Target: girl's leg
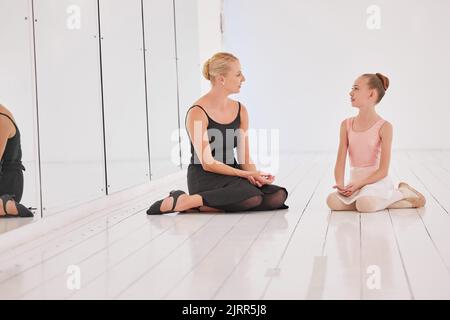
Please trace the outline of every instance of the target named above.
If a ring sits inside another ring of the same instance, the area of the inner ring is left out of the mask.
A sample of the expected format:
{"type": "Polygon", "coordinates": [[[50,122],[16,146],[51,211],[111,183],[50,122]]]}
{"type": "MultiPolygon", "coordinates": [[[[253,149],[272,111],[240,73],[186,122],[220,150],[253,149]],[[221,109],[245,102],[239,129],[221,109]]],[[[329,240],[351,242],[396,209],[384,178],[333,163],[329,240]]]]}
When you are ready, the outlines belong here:
{"type": "Polygon", "coordinates": [[[327,204],[330,209],[334,211],[356,211],[356,207],[355,203],[350,204],[348,205],[343,203],[337,196],[337,192],[335,192],[330,194],[327,198],[327,204]]]}
{"type": "Polygon", "coordinates": [[[356,200],[356,207],[359,212],[374,212],[378,211],[383,210],[389,207],[393,204],[398,202],[404,199],[403,193],[396,189],[390,199],[384,199],[379,197],[371,196],[365,196],[361,197],[356,200]]]}
{"type": "Polygon", "coordinates": [[[403,195],[403,199],[392,204],[387,207],[392,209],[411,208],[422,207],[425,205],[426,201],[424,196],[416,190],[411,187],[406,183],[403,182],[399,184],[398,192],[399,190],[403,195]]]}
{"type": "Polygon", "coordinates": [[[401,200],[396,202],[392,204],[391,204],[386,208],[390,209],[398,209],[409,208],[413,208],[413,207],[412,203],[406,200],[401,200]]]}

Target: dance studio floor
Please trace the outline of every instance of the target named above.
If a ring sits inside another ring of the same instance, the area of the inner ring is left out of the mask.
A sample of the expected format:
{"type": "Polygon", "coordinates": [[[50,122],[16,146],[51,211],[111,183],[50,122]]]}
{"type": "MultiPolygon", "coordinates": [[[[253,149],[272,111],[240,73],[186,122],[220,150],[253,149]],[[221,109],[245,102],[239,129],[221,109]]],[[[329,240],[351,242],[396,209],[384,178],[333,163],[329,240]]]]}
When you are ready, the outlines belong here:
{"type": "Polygon", "coordinates": [[[391,174],[395,181],[405,180],[424,193],[428,201],[424,209],[386,210],[378,213],[330,212],[325,203],[326,195],[332,191],[335,153],[310,153],[283,156],[276,182],[289,190],[288,210],[252,213],[220,214],[172,214],[160,216],[146,216],[145,211],[152,202],[164,196],[172,189],[186,188],[185,170],[143,186],[101,199],[46,219],[39,220],[0,235],[0,299],[450,299],[450,151],[401,151],[393,154],[391,174]]]}

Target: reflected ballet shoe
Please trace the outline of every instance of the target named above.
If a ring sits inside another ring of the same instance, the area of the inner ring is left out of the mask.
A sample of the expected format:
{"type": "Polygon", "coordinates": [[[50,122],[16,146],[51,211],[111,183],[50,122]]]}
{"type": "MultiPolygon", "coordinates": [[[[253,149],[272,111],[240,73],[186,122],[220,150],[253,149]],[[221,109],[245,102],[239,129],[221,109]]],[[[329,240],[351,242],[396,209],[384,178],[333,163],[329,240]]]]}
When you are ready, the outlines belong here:
{"type": "Polygon", "coordinates": [[[156,201],[155,203],[151,205],[149,209],[146,211],[147,215],[157,215],[169,213],[173,213],[175,209],[179,196],[186,194],[184,191],[180,190],[173,190],[169,193],[169,197],[173,197],[173,205],[171,210],[169,211],[161,212],[161,205],[164,200],[164,199],[156,201]]]}
{"type": "Polygon", "coordinates": [[[8,195],[4,195],[0,197],[3,203],[3,207],[5,214],[0,217],[4,217],[8,218],[12,217],[23,217],[25,218],[34,216],[32,212],[27,208],[21,204],[16,202],[14,196],[8,195]],[[18,214],[11,214],[7,212],[7,210],[6,206],[8,201],[14,201],[18,212],[18,214]]]}
{"type": "Polygon", "coordinates": [[[407,189],[409,190],[417,196],[413,197],[408,197],[403,200],[405,200],[411,203],[413,208],[418,208],[422,207],[426,204],[426,200],[424,196],[419,192],[413,188],[408,184],[404,182],[400,182],[398,186],[398,189],[407,189]]]}
{"type": "Polygon", "coordinates": [[[20,217],[34,217],[33,213],[30,210],[30,208],[27,208],[23,205],[19,203],[16,203],[16,206],[20,217]]]}

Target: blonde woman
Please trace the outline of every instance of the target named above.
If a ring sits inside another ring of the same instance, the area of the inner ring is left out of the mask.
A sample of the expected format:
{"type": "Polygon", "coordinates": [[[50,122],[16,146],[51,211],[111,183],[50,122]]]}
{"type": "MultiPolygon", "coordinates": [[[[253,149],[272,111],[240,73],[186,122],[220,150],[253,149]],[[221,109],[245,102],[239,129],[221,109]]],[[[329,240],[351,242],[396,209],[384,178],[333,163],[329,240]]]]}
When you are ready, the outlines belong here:
{"type": "Polygon", "coordinates": [[[154,203],[148,210],[146,214],[160,214],[178,211],[193,212],[229,212],[271,210],[288,208],[284,203],[288,195],[287,189],[272,184],[275,178],[272,174],[258,171],[249,154],[249,144],[247,132],[249,124],[249,116],[246,107],[238,101],[230,99],[229,95],[239,93],[242,84],[245,80],[239,60],[233,54],[221,52],[214,55],[204,63],[203,73],[204,77],[211,82],[211,88],[209,92],[196,101],[187,112],[185,123],[191,143],[191,160],[188,169],[187,179],[189,195],[181,190],[171,191],[168,197],[154,203]],[[234,156],[234,148],[237,148],[237,161],[234,156]]]}
{"type": "Polygon", "coordinates": [[[331,210],[356,210],[362,212],[373,212],[390,208],[417,208],[425,205],[425,199],[422,194],[403,181],[396,189],[388,174],[391,157],[391,149],[393,133],[393,125],[378,115],[375,108],[384,96],[389,86],[389,78],[379,73],[374,74],[364,74],[356,79],[350,93],[350,98],[352,106],[358,109],[358,116],[346,119],[341,123],[339,148],[335,168],[335,179],[337,192],[330,194],[327,199],[327,204],[331,210]],[[351,168],[350,175],[350,181],[346,186],[344,183],[345,167],[347,152],[349,156],[351,168]]]}

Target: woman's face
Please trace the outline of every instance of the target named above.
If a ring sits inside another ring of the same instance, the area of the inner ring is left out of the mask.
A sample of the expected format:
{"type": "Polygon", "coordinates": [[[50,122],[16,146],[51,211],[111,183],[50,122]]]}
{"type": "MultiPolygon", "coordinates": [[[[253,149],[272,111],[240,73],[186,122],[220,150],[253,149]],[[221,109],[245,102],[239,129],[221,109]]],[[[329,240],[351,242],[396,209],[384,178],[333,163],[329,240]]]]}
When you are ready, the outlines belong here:
{"type": "Polygon", "coordinates": [[[367,83],[368,79],[364,77],[358,77],[355,82],[349,94],[350,96],[351,103],[353,107],[360,108],[374,103],[375,94],[375,90],[369,88],[367,83]]]}
{"type": "Polygon", "coordinates": [[[242,83],[246,80],[241,70],[241,66],[239,61],[234,61],[229,64],[230,69],[227,74],[228,75],[223,76],[223,85],[226,90],[231,93],[239,93],[242,83]]]}

